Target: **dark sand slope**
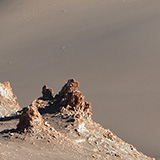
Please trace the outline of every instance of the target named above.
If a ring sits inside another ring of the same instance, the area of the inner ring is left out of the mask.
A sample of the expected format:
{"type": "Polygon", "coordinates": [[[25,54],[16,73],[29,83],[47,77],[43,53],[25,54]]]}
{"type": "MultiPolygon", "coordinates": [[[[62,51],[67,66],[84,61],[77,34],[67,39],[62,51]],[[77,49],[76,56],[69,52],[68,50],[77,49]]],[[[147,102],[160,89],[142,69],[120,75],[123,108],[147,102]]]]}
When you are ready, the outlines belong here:
{"type": "Polygon", "coordinates": [[[0,68],[1,82],[9,80],[12,83],[14,91],[20,101],[21,106],[26,106],[35,97],[39,95],[39,89],[43,84],[47,84],[53,87],[56,93],[67,78],[74,77],[81,82],[81,90],[83,90],[87,100],[92,102],[94,119],[106,128],[109,128],[122,138],[135,146],[144,153],[152,157],[160,157],[160,122],[159,124],[160,102],[159,98],[160,92],[160,65],[159,61],[160,57],[160,30],[160,0],[104,0],[100,1],[96,0],[82,0],[78,1],[72,0],[38,0],[27,0],[29,1],[15,0],[13,2],[9,0],[1,0],[0,3],[0,68]]]}

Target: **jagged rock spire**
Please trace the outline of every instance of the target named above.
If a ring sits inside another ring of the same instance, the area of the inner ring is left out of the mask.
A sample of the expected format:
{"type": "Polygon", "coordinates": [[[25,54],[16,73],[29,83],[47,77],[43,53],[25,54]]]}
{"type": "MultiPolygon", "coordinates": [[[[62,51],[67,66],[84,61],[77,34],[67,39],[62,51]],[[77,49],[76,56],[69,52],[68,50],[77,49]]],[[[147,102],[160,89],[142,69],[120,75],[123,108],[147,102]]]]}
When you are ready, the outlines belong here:
{"type": "Polygon", "coordinates": [[[24,107],[23,112],[19,120],[19,122],[17,126],[17,129],[21,131],[24,131],[29,129],[34,130],[35,128],[39,128],[43,127],[44,123],[43,119],[36,106],[29,106],[25,108],[24,107]]]}
{"type": "Polygon", "coordinates": [[[49,89],[47,85],[44,85],[42,88],[42,96],[43,94],[42,98],[45,100],[49,100],[53,99],[54,92],[53,91],[50,87],[49,89]]]}
{"type": "Polygon", "coordinates": [[[92,111],[91,113],[92,108],[90,103],[85,101],[85,97],[82,94],[78,89],[79,89],[79,82],[74,80],[75,79],[69,79],[67,83],[63,86],[60,92],[55,97],[55,104],[60,106],[61,107],[61,111],[62,115],[68,116],[73,118],[73,120],[79,119],[83,119],[84,118],[88,120],[91,120],[92,111]]]}
{"type": "Polygon", "coordinates": [[[69,79],[67,83],[64,85],[59,93],[59,95],[62,95],[69,92],[73,92],[78,90],[79,86],[79,82],[74,80],[75,79],[69,79]]]}

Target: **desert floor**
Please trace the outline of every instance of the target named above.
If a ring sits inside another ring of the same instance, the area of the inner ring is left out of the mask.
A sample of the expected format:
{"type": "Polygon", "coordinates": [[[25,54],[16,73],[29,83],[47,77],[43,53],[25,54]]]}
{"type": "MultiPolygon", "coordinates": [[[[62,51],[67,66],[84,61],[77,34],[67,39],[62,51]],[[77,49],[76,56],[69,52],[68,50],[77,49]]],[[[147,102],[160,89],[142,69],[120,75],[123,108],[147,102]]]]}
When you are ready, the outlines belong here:
{"type": "Polygon", "coordinates": [[[0,0],[0,72],[1,82],[10,81],[14,92],[17,96],[20,103],[21,107],[27,106],[34,99],[41,95],[41,87],[45,84],[52,88],[56,94],[68,79],[73,77],[80,82],[80,89],[86,97],[86,100],[92,103],[93,111],[93,117],[95,121],[110,129],[121,138],[135,146],[145,154],[154,157],[160,157],[160,115],[160,41],[160,0],[78,0],[22,0],[0,0]]]}

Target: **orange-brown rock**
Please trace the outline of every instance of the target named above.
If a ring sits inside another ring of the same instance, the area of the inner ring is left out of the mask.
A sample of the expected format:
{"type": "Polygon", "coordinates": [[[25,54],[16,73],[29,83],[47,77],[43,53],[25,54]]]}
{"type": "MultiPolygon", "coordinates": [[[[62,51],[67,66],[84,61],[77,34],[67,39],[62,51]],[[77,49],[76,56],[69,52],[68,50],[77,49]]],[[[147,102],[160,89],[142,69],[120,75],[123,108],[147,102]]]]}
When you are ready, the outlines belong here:
{"type": "Polygon", "coordinates": [[[64,85],[59,93],[59,95],[61,95],[65,94],[69,92],[73,92],[78,90],[79,86],[79,82],[74,80],[75,79],[69,79],[67,83],[64,85]]]}
{"type": "Polygon", "coordinates": [[[36,128],[40,128],[44,126],[44,122],[43,119],[36,106],[31,106],[33,105],[29,106],[23,109],[23,112],[19,120],[19,122],[17,126],[17,129],[21,131],[26,131],[24,130],[32,129],[32,130],[36,128]]]}
{"type": "Polygon", "coordinates": [[[46,97],[35,99],[31,105],[24,109],[17,126],[18,131],[26,132],[23,135],[29,134],[29,137],[34,137],[37,139],[47,139],[50,143],[56,137],[64,139],[64,137],[76,146],[76,144],[84,149],[98,155],[96,156],[103,157],[99,159],[124,159],[137,160],[135,159],[144,160],[156,160],[147,156],[140,152],[134,147],[121,139],[108,129],[104,129],[101,125],[97,123],[92,120],[92,109],[91,104],[85,101],[85,98],[79,90],[79,83],[73,79],[70,79],[62,88],[62,90],[54,97],[49,98],[46,91],[49,88],[46,86],[43,87],[43,95],[47,95],[46,97]],[[48,120],[45,123],[43,119],[48,120]]]}
{"type": "Polygon", "coordinates": [[[53,99],[53,94],[54,94],[52,89],[50,87],[49,89],[47,85],[44,85],[42,88],[42,94],[43,96],[41,97],[45,100],[48,100],[53,99]]]}
{"type": "Polygon", "coordinates": [[[85,101],[85,97],[82,94],[78,89],[79,87],[79,83],[73,79],[70,79],[62,88],[60,92],[51,100],[36,99],[33,103],[35,105],[40,109],[43,109],[43,117],[48,120],[51,126],[54,126],[55,129],[71,140],[88,150],[93,151],[99,154],[103,154],[104,156],[108,155],[111,157],[108,159],[129,159],[150,160],[153,158],[148,157],[142,153],[137,150],[136,148],[124,141],[119,138],[112,132],[108,129],[104,129],[101,125],[97,123],[92,120],[92,109],[91,104],[85,101]]]}
{"type": "Polygon", "coordinates": [[[11,115],[16,113],[17,111],[21,110],[21,109],[17,101],[17,97],[16,97],[14,93],[13,95],[12,89],[9,82],[3,82],[5,83],[0,83],[0,117],[4,117],[11,116],[11,115]]]}
{"type": "Polygon", "coordinates": [[[74,80],[75,79],[69,79],[67,83],[63,86],[60,92],[55,97],[54,104],[59,106],[61,109],[61,115],[66,117],[67,116],[73,120],[71,121],[79,120],[83,120],[83,119],[87,120],[91,120],[92,118],[92,108],[90,103],[85,101],[85,97],[82,94],[78,89],[79,89],[79,82],[74,80]]]}
{"type": "Polygon", "coordinates": [[[50,125],[46,120],[44,123],[44,121],[41,114],[39,113],[38,109],[35,105],[31,105],[23,109],[23,112],[19,119],[19,123],[17,125],[17,131],[20,131],[20,133],[24,133],[28,134],[34,138],[39,139],[47,139],[48,141],[53,139],[59,136],[60,134],[52,127],[50,125]]]}

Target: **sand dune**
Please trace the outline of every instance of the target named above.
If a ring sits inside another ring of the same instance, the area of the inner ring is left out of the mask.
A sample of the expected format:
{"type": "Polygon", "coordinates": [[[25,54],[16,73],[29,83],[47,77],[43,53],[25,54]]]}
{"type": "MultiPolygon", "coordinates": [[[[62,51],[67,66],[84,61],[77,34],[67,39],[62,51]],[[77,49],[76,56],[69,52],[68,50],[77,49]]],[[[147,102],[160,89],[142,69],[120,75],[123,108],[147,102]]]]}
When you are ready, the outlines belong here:
{"type": "Polygon", "coordinates": [[[0,0],[0,17],[1,21],[0,26],[0,68],[1,82],[6,81],[10,81],[22,107],[28,105],[34,98],[39,96],[39,89],[42,85],[47,84],[54,88],[56,93],[68,78],[74,77],[80,81],[81,85],[79,90],[83,90],[87,100],[92,102],[92,106],[94,106],[93,115],[94,120],[102,124],[105,128],[109,128],[119,136],[135,146],[144,153],[152,157],[160,157],[160,141],[159,136],[160,128],[159,124],[160,102],[159,98],[160,92],[160,87],[159,83],[160,77],[159,53],[160,49],[160,34],[159,30],[160,26],[160,2],[157,0],[101,0],[103,1],[93,0],[78,1],[72,0],[33,0],[23,1],[17,0],[13,1],[7,0],[0,0]]]}

